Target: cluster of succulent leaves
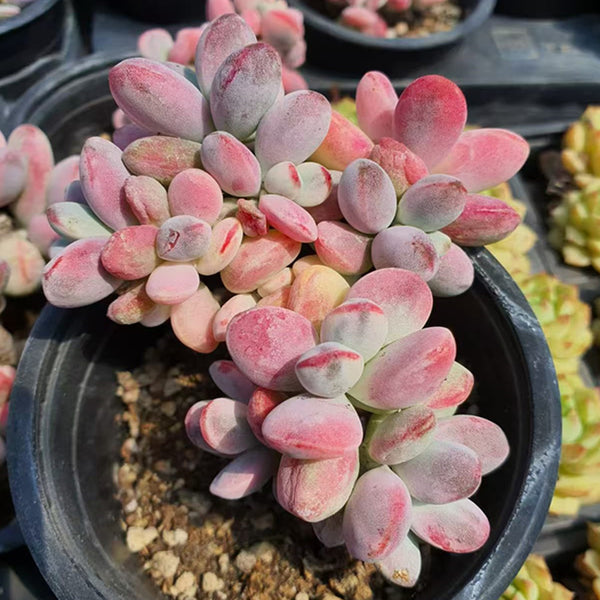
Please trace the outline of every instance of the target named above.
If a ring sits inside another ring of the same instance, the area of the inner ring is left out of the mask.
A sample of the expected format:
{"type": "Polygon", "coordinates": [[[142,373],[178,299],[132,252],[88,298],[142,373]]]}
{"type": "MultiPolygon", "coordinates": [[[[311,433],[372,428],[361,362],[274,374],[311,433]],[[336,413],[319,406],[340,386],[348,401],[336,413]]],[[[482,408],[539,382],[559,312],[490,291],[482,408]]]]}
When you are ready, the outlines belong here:
{"type": "Polygon", "coordinates": [[[503,594],[500,600],[572,600],[575,594],[560,584],[553,581],[552,575],[543,557],[533,554],[528,557],[528,558],[511,584],[503,594]]]}
{"type": "MultiPolygon", "coordinates": [[[[209,22],[225,14],[238,14],[245,20],[258,39],[274,47],[280,55],[282,62],[282,82],[286,93],[308,88],[307,83],[297,69],[305,63],[306,45],[304,38],[303,12],[288,6],[286,0],[207,0],[206,5],[206,14],[209,22]]],[[[180,29],[174,39],[168,31],[159,28],[145,31],[138,40],[138,49],[143,57],[163,61],[169,61],[184,65],[193,65],[198,42],[207,24],[198,27],[180,29]]]]}
{"type": "Polygon", "coordinates": [[[589,548],[585,553],[577,558],[576,567],[583,578],[585,584],[590,590],[591,597],[600,600],[600,523],[588,523],[588,536],[587,534],[589,548]]]}
{"type": "Polygon", "coordinates": [[[20,14],[22,9],[36,0],[0,0],[0,21],[16,16],[20,14]]]}

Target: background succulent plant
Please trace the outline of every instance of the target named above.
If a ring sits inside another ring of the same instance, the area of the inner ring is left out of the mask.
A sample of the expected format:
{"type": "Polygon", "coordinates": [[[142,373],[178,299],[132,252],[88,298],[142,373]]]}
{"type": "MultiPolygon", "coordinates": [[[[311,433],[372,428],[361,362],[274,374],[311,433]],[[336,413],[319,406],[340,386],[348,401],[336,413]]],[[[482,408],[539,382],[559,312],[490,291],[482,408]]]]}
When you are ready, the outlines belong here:
{"type": "Polygon", "coordinates": [[[543,557],[536,555],[530,555],[514,580],[504,593],[500,600],[572,600],[575,594],[560,584],[553,581],[552,575],[543,557]]]}
{"type": "Polygon", "coordinates": [[[576,562],[576,567],[590,591],[590,598],[600,599],[600,523],[588,523],[588,540],[589,548],[583,555],[579,556],[576,562]]]}

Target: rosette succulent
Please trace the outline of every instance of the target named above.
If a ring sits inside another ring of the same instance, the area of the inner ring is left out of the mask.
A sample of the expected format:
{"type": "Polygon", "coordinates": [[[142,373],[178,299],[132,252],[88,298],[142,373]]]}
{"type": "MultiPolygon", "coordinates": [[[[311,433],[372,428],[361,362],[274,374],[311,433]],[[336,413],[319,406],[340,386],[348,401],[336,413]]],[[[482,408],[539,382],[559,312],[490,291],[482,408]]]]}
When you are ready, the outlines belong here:
{"type": "Polygon", "coordinates": [[[590,591],[590,598],[600,599],[600,523],[588,523],[588,539],[589,549],[576,559],[576,567],[590,591]]]}
{"type": "Polygon", "coordinates": [[[564,135],[563,141],[562,162],[564,166],[573,176],[577,186],[583,188],[600,176],[600,106],[589,106],[585,111],[580,119],[572,124],[564,135]]]}
{"type": "Polygon", "coordinates": [[[352,557],[376,564],[387,579],[403,587],[414,587],[421,569],[420,541],[452,553],[473,552],[488,539],[490,525],[485,515],[469,498],[480,486],[482,476],[501,466],[510,451],[506,437],[498,425],[478,416],[452,414],[470,394],[475,377],[456,360],[456,346],[452,333],[444,327],[424,327],[434,301],[430,290],[418,274],[391,267],[366,274],[333,302],[326,285],[321,294],[312,293],[314,278],[329,268],[316,265],[306,267],[292,287],[305,276],[306,313],[279,307],[256,307],[237,314],[226,327],[226,344],[232,360],[219,360],[210,365],[210,375],[226,396],[196,403],[186,416],[186,429],[192,442],[204,450],[233,459],[210,484],[211,493],[226,499],[237,499],[257,491],[274,476],[273,491],[281,507],[313,525],[317,537],[328,547],[345,544],[352,557]]]}
{"type": "Polygon", "coordinates": [[[530,555],[512,583],[503,594],[500,600],[572,600],[575,594],[560,584],[553,581],[552,575],[543,557],[536,555],[530,555]]]}

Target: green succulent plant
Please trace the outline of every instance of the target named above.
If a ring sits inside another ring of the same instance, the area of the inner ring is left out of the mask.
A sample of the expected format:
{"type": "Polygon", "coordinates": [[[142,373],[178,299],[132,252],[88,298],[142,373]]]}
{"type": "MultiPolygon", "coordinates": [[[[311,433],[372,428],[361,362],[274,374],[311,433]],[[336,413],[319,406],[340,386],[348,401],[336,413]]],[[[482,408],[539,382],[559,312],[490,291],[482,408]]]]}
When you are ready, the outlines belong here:
{"type": "Polygon", "coordinates": [[[576,561],[576,568],[582,576],[584,583],[590,590],[589,599],[600,599],[600,523],[588,523],[588,539],[589,549],[583,554],[578,557],[576,561]]]}
{"type": "Polygon", "coordinates": [[[572,124],[564,135],[562,157],[563,166],[572,174],[577,185],[581,188],[585,187],[594,179],[600,177],[600,106],[588,106],[580,119],[572,124]]]}

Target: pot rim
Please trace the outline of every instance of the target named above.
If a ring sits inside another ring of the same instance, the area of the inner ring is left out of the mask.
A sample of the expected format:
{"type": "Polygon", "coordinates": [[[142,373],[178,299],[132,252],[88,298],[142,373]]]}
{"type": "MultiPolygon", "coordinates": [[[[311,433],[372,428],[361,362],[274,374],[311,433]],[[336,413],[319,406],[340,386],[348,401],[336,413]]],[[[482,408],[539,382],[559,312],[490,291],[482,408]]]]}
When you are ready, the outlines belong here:
{"type": "Polygon", "coordinates": [[[65,0],[37,0],[16,16],[0,21],[0,36],[13,32],[23,26],[27,25],[38,18],[57,4],[61,3],[65,0]]]}

